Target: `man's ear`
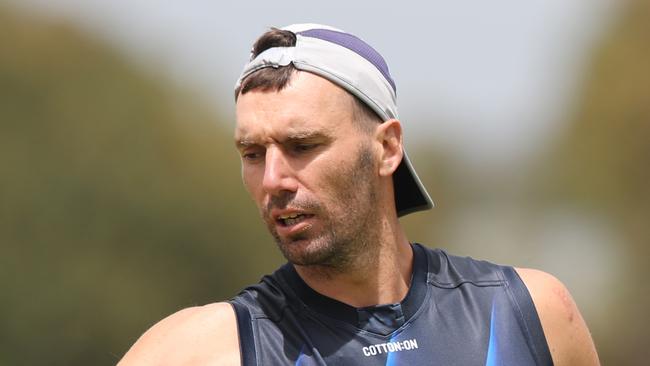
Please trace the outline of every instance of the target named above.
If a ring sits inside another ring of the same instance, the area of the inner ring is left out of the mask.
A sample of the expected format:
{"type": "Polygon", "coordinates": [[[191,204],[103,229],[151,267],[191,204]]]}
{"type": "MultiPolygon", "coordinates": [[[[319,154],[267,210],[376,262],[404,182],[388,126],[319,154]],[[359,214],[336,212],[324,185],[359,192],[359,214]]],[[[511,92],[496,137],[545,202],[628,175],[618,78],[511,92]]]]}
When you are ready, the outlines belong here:
{"type": "Polygon", "coordinates": [[[379,172],[380,176],[391,176],[401,162],[403,155],[403,143],[401,123],[395,119],[391,119],[382,123],[377,127],[376,134],[377,141],[381,144],[382,147],[380,159],[379,172]]]}

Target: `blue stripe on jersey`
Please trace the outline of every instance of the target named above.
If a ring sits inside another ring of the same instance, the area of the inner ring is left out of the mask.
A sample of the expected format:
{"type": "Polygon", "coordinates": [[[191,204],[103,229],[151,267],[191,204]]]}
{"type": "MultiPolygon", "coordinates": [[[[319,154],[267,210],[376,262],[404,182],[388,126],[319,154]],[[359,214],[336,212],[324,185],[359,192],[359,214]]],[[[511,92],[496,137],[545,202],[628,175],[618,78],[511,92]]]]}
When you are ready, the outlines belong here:
{"type": "Polygon", "coordinates": [[[496,320],[496,308],[495,301],[493,301],[492,306],[490,324],[490,333],[488,346],[488,350],[486,360],[486,366],[494,366],[502,364],[502,359],[499,351],[497,321],[496,320]]]}
{"type": "MultiPolygon", "coordinates": [[[[396,356],[400,353],[396,352],[393,352],[388,354],[385,366],[389,366],[400,365],[397,361],[398,357],[396,356]]],[[[396,333],[391,337],[389,342],[393,342],[397,341],[397,340],[399,333],[396,333]]]]}
{"type": "Polygon", "coordinates": [[[301,347],[300,353],[299,354],[296,360],[295,365],[296,366],[301,366],[302,360],[305,355],[304,352],[305,345],[303,344],[301,347]]]}

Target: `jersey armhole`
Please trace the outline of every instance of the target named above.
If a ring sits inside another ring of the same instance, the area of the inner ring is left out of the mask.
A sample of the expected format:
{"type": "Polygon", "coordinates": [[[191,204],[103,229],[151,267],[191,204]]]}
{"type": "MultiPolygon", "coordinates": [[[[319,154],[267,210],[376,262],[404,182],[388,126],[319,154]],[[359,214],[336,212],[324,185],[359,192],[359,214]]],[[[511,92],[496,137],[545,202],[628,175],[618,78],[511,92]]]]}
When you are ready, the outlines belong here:
{"type": "Polygon", "coordinates": [[[257,366],[255,343],[253,333],[251,316],[249,311],[245,306],[234,301],[229,301],[234,310],[236,315],[239,339],[240,357],[242,366],[257,366]]]}
{"type": "Polygon", "coordinates": [[[538,365],[553,365],[552,359],[539,317],[532,299],[529,292],[524,283],[513,267],[502,267],[502,270],[512,295],[514,296],[515,305],[518,312],[518,321],[522,330],[526,333],[527,340],[538,365]]]}

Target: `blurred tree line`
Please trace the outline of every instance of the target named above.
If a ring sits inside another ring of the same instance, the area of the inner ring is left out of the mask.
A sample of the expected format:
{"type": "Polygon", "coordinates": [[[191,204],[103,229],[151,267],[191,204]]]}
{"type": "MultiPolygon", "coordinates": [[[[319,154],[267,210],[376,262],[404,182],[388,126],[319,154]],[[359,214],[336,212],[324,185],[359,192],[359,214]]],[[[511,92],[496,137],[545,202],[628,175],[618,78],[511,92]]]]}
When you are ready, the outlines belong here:
{"type": "MultiPolygon", "coordinates": [[[[63,23],[22,14],[0,7],[0,278],[1,289],[0,365],[113,365],[144,330],[163,317],[183,307],[227,299],[283,262],[240,182],[239,160],[233,144],[231,126],[201,103],[154,72],[137,67],[99,41],[63,23]]],[[[537,172],[527,188],[538,207],[546,207],[571,202],[588,210],[602,211],[627,236],[621,246],[633,259],[620,289],[602,296],[620,296],[606,329],[592,329],[604,365],[643,364],[648,357],[649,293],[644,277],[648,275],[650,192],[648,165],[650,154],[650,49],[648,45],[650,10],[646,1],[631,2],[628,11],[596,53],[574,119],[547,154],[530,169],[537,172]]],[[[446,208],[403,220],[413,238],[431,245],[445,241],[444,227],[450,223],[454,206],[486,192],[480,182],[460,182],[451,157],[424,147],[411,152],[420,173],[434,195],[434,200],[446,208]]],[[[580,304],[589,322],[589,304],[580,304]]]]}
{"type": "Polygon", "coordinates": [[[136,68],[111,49],[64,24],[13,14],[5,9],[0,11],[0,246],[0,286],[2,290],[0,340],[0,365],[113,365],[144,330],[159,319],[183,307],[217,301],[234,295],[243,285],[258,281],[260,274],[271,270],[281,260],[259,222],[256,210],[241,187],[238,156],[230,135],[208,110],[151,73],[136,68]]]}
{"type": "Polygon", "coordinates": [[[650,324],[650,286],[647,281],[650,274],[650,2],[646,0],[629,0],[622,15],[595,51],[576,109],[565,133],[558,138],[556,146],[539,166],[537,177],[540,205],[573,204],[597,213],[616,226],[623,238],[616,249],[625,253],[628,260],[620,283],[604,296],[616,296],[615,305],[608,311],[608,327],[603,334],[594,334],[603,364],[620,365],[645,365],[650,358],[650,340],[647,335],[650,324]]]}

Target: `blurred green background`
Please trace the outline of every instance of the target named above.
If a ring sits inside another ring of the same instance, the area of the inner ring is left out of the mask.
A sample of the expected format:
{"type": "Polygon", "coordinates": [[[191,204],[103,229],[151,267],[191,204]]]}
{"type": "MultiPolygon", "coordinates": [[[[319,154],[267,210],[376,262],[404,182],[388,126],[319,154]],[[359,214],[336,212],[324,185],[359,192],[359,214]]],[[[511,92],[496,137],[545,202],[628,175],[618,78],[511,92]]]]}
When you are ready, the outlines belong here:
{"type": "MultiPolygon", "coordinates": [[[[111,46],[62,20],[28,14],[7,6],[0,6],[0,365],[113,365],[150,325],[180,308],[227,299],[283,262],[240,183],[239,159],[232,142],[229,113],[216,110],[193,92],[169,80],[171,78],[129,60],[111,46]]],[[[515,170],[473,171],[447,151],[421,145],[409,149],[423,181],[427,182],[438,208],[403,219],[412,240],[486,260],[540,268],[555,274],[569,286],[593,333],[603,365],[643,365],[649,359],[650,291],[646,276],[650,276],[650,7],[647,1],[629,1],[615,23],[591,52],[573,112],[544,150],[515,170]],[[490,227],[505,227],[512,231],[499,246],[486,244],[495,240],[490,227]],[[474,230],[475,236],[493,237],[485,243],[467,243],[462,232],[474,230]]]]}

